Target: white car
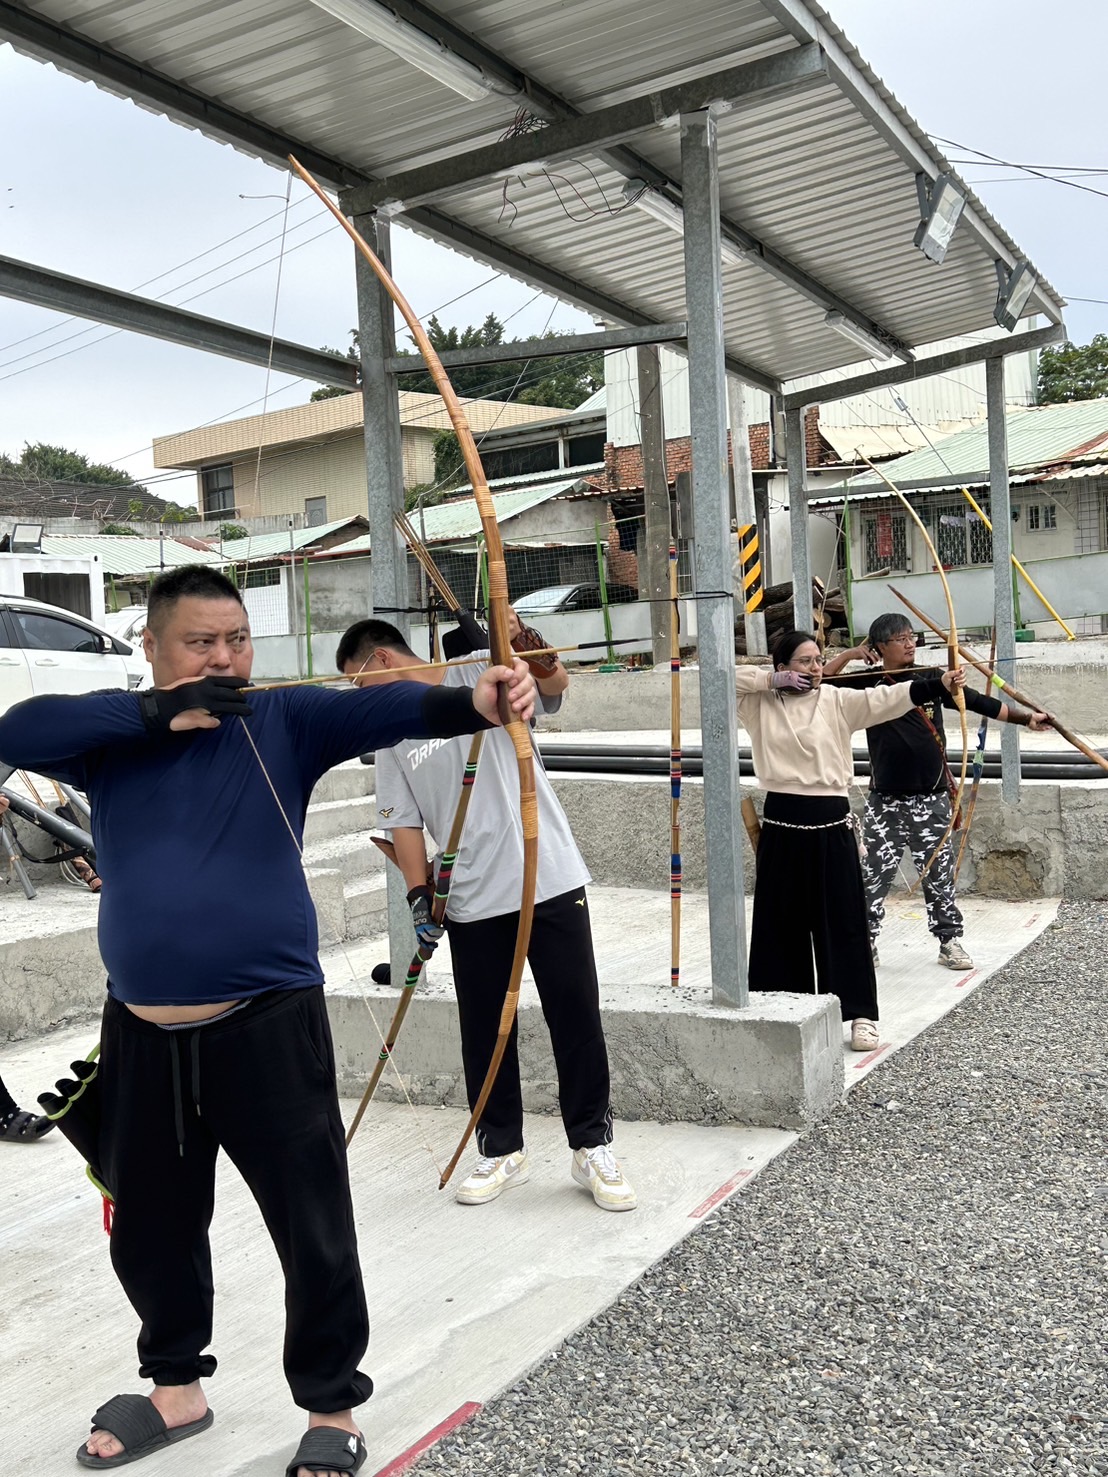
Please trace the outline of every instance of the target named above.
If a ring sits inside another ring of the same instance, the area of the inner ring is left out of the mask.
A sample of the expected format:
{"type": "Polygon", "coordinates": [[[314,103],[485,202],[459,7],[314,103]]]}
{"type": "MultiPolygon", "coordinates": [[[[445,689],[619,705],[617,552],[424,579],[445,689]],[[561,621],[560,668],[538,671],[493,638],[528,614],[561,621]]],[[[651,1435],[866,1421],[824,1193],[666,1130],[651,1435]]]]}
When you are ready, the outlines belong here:
{"type": "Polygon", "coordinates": [[[152,672],[142,652],[125,641],[71,611],[23,597],[0,595],[0,712],[29,697],[44,694],[75,694],[108,689],[133,690],[152,682],[152,672]]]}
{"type": "Polygon", "coordinates": [[[104,628],[119,639],[141,650],[143,633],[145,629],[147,617],[147,606],[130,605],[116,612],[107,613],[104,620],[104,628]]]}

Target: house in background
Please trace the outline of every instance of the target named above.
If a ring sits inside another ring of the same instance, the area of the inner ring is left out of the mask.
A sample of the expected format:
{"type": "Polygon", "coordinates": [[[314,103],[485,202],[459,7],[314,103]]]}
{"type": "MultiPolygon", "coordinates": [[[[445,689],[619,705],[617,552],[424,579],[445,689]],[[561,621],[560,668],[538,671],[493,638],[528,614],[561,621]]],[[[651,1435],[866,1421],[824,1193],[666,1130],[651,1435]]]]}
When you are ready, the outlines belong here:
{"type": "MultiPolygon", "coordinates": [[[[1108,625],[1108,398],[1046,406],[1030,406],[1009,411],[1006,418],[1012,526],[1012,549],[1055,608],[1079,634],[1100,634],[1108,625]]],[[[993,540],[988,528],[960,490],[965,487],[989,517],[987,428],[977,425],[884,464],[882,470],[908,495],[931,533],[944,570],[949,571],[961,622],[987,631],[992,623],[993,540]]],[[[931,579],[932,561],[921,536],[884,484],[869,471],[843,482],[840,468],[838,486],[812,496],[809,506],[835,519],[842,536],[842,562],[849,568],[854,631],[863,631],[875,614],[890,605],[884,578],[891,574],[910,596],[912,578],[931,579]]],[[[1022,578],[1016,580],[1017,619],[1031,632],[1046,637],[1062,634],[1022,578]]]]}
{"type": "MultiPolygon", "coordinates": [[[[344,395],[153,439],[155,467],[196,471],[201,519],[252,523],[259,518],[293,519],[309,526],[365,514],[367,503],[362,397],[359,391],[344,395]]],[[[434,442],[438,432],[452,429],[446,409],[439,395],[400,391],[401,441],[405,488],[431,484],[435,481],[434,442]]],[[[556,470],[560,437],[554,427],[575,413],[556,408],[487,400],[463,401],[473,433],[483,442],[494,431],[501,437],[532,426],[543,428],[542,440],[552,444],[556,470]]]]}

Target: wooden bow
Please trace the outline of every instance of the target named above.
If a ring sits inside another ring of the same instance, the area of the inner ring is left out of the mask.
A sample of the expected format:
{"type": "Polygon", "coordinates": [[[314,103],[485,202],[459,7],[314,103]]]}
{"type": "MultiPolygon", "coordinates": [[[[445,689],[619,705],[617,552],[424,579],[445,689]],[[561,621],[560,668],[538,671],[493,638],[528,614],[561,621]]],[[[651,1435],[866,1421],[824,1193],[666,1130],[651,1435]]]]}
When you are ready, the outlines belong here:
{"type": "MultiPolygon", "coordinates": [[[[914,507],[887,475],[857,450],[857,458],[880,478],[901,503],[921,534],[943,587],[948,613],[948,629],[946,636],[949,671],[955,671],[959,665],[958,628],[952,593],[936,548],[924,523],[914,507]]],[[[965,698],[960,689],[955,687],[951,693],[959,714],[962,750],[958,788],[952,807],[950,822],[917,879],[918,884],[926,877],[949,839],[958,820],[965,789],[969,760],[969,738],[965,698]]]]}
{"type": "MultiPolygon", "coordinates": [[[[978,731],[977,744],[973,759],[973,775],[969,799],[964,817],[958,853],[954,871],[954,882],[957,882],[964,858],[977,801],[984,768],[985,750],[988,728],[988,715],[983,713],[978,731]]],[[[997,639],[997,631],[994,625],[992,633],[989,662],[990,669],[995,666],[997,639]]]]}
{"type": "MultiPolygon", "coordinates": [[[[307,170],[290,154],[289,165],[340,223],[403,317],[444,402],[460,446],[481,521],[488,557],[488,595],[491,662],[511,666],[512,658],[508,620],[508,589],[504,553],[495,511],[476,444],[459,399],[427,333],[393,279],[374,251],[307,170]]],[[[499,699],[500,720],[513,742],[519,774],[524,860],[518,928],[514,956],[494,1049],[484,1082],[461,1139],[440,1180],[440,1189],[447,1184],[484,1110],[501,1065],[516,1014],[521,980],[531,936],[538,862],[538,825],[532,744],[529,727],[512,714],[505,689],[501,688],[499,699]]]]}

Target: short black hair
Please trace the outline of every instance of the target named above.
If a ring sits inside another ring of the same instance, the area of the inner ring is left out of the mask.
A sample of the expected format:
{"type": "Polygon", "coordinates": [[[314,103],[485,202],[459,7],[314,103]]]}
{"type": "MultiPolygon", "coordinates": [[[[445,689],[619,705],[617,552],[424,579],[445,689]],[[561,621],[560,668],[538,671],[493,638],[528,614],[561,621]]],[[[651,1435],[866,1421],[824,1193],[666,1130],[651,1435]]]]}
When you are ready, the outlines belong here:
{"type": "Polygon", "coordinates": [[[336,668],[341,674],[351,662],[364,663],[376,648],[383,647],[416,659],[415,654],[397,628],[388,622],[373,617],[355,623],[346,630],[340,639],[336,653],[336,668]]]}
{"type": "Polygon", "coordinates": [[[816,638],[813,634],[796,630],[784,631],[774,644],[770,654],[774,668],[787,667],[801,645],[810,642],[817,644],[816,638]]]}
{"type": "Polygon", "coordinates": [[[189,597],[213,600],[233,600],[241,606],[244,601],[235,583],[219,570],[209,566],[189,564],[161,573],[151,582],[147,603],[147,624],[156,631],[164,618],[180,599],[189,597]]]}
{"type": "Polygon", "coordinates": [[[876,650],[881,645],[906,632],[911,632],[913,628],[911,623],[905,615],[896,611],[885,613],[876,618],[870,625],[867,638],[868,644],[876,650]]]}

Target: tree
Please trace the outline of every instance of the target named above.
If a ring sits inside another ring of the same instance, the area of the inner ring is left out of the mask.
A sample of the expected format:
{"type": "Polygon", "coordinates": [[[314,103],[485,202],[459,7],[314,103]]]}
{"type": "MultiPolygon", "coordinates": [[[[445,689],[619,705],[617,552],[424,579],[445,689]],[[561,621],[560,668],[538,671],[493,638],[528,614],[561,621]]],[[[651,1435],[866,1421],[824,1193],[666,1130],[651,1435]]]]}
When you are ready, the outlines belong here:
{"type": "MultiPolygon", "coordinates": [[[[469,398],[500,400],[573,409],[603,384],[603,353],[595,351],[573,355],[511,360],[452,368],[448,373],[459,395],[469,398]]],[[[504,339],[504,325],[491,312],[480,326],[444,329],[435,315],[427,323],[427,332],[433,346],[441,352],[478,347],[491,347],[523,341],[504,339]]],[[[435,383],[428,371],[405,374],[401,382],[403,389],[434,394],[435,383]]],[[[550,333],[550,339],[569,335],[550,333]]]]}
{"type": "Polygon", "coordinates": [[[1087,345],[1075,345],[1068,341],[1041,351],[1038,366],[1038,400],[1040,404],[1087,400],[1108,395],[1108,334],[1096,334],[1087,345]]]}
{"type": "MultiPolygon", "coordinates": [[[[311,393],[309,402],[316,402],[347,394],[352,393],[349,387],[334,385],[320,387],[311,393]]],[[[352,345],[346,352],[346,357],[360,365],[360,347],[358,330],[351,330],[352,345]]],[[[338,356],[342,351],[324,345],[320,351],[338,356]]]]}
{"type": "Polygon", "coordinates": [[[242,525],[234,524],[224,524],[220,526],[219,534],[222,541],[227,542],[235,541],[249,537],[249,530],[242,525]]]}
{"type": "Polygon", "coordinates": [[[91,463],[83,454],[43,443],[25,444],[18,462],[0,453],[0,475],[24,480],[30,478],[41,481],[134,488],[141,492],[147,491],[130,474],[106,464],[91,463]]]}

